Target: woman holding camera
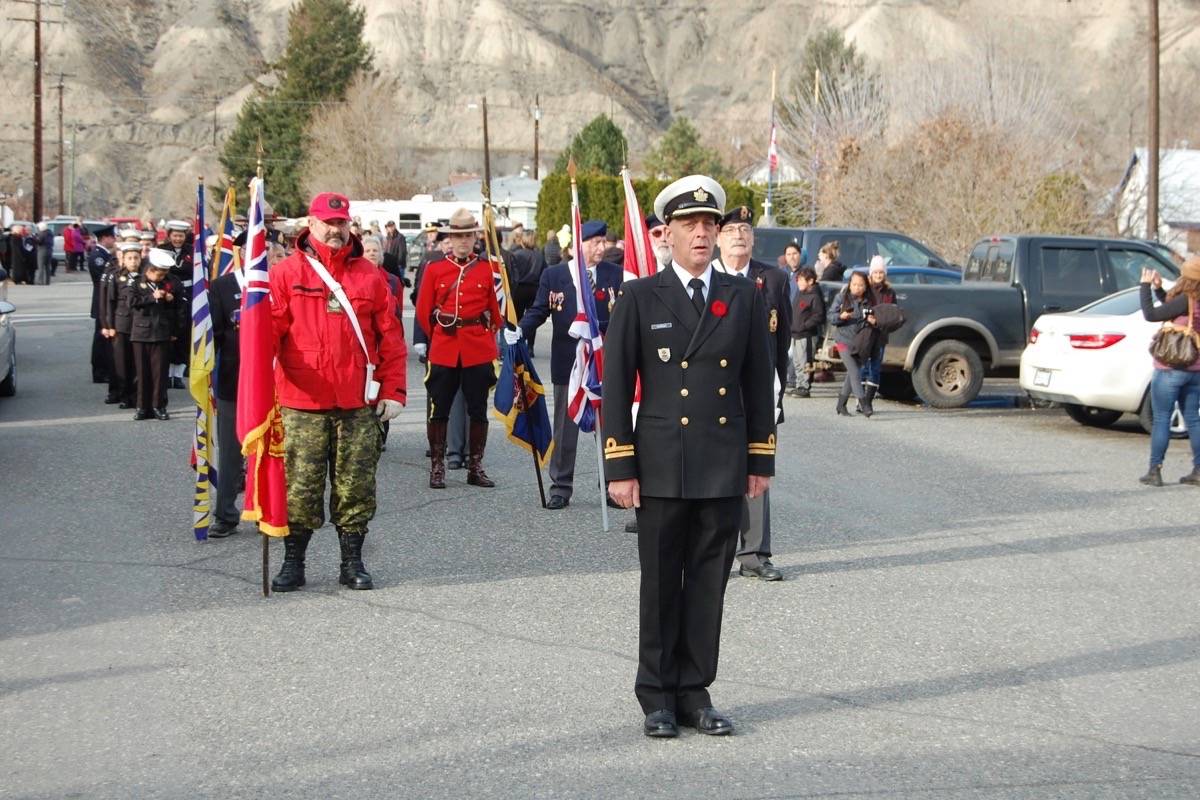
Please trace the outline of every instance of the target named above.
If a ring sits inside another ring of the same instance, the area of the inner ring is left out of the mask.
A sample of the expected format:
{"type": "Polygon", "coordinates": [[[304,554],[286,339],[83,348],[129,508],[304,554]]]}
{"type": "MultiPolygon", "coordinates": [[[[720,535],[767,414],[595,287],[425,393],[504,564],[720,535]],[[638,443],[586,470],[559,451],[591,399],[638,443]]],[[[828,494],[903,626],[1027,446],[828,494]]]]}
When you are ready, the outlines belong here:
{"type": "Polygon", "coordinates": [[[870,301],[867,275],[853,271],[846,286],[837,296],[828,313],[828,321],[834,328],[834,344],[846,369],[846,376],[838,396],[837,413],[844,416],[851,416],[847,408],[847,402],[852,392],[858,401],[864,416],[869,417],[873,412],[869,401],[865,398],[860,375],[862,354],[854,352],[856,339],[869,325],[875,324],[870,301]]]}
{"type": "MultiPolygon", "coordinates": [[[[1185,368],[1173,368],[1155,360],[1155,369],[1150,386],[1152,414],[1151,449],[1149,472],[1139,479],[1142,484],[1163,487],[1162,468],[1170,437],[1170,420],[1177,402],[1181,410],[1192,449],[1193,471],[1179,480],[1184,484],[1200,486],[1200,360],[1185,368]]],[[[1190,320],[1194,328],[1200,329],[1200,256],[1192,256],[1183,263],[1180,278],[1168,292],[1163,292],[1161,275],[1153,269],[1142,269],[1140,295],[1143,316],[1147,321],[1158,322],[1173,321],[1177,327],[1187,327],[1190,320]],[[1156,307],[1153,303],[1152,288],[1162,303],[1156,307]]]]}

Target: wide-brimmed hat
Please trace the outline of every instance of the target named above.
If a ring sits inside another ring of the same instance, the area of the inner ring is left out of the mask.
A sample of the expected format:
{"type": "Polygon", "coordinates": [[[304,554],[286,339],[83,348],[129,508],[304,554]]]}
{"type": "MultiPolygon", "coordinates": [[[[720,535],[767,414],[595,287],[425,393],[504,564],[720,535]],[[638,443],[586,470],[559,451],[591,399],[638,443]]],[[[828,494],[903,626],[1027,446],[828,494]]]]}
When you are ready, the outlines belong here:
{"type": "Polygon", "coordinates": [[[483,231],[474,217],[466,208],[458,208],[450,217],[447,225],[439,228],[439,233],[445,234],[466,233],[477,233],[483,231]]]}

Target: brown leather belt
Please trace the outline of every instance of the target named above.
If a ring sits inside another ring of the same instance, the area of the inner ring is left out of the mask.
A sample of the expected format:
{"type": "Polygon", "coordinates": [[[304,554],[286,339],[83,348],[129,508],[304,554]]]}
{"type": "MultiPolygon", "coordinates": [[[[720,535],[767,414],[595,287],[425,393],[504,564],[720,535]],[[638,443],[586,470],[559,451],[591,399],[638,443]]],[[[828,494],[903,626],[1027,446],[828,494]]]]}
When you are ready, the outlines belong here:
{"type": "Polygon", "coordinates": [[[435,311],[435,321],[437,325],[448,332],[453,332],[457,329],[470,326],[478,325],[484,328],[488,328],[488,323],[487,318],[482,316],[468,319],[458,319],[451,323],[447,324],[438,321],[438,313],[435,311]]]}

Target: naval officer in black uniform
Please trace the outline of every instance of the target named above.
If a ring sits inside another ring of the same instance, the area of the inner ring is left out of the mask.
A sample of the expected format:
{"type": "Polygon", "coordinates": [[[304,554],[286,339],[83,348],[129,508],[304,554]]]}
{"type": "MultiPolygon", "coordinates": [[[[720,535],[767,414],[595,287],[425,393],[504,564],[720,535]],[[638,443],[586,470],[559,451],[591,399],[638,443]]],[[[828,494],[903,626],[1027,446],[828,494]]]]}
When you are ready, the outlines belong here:
{"type": "Polygon", "coordinates": [[[641,564],[639,658],[635,692],[645,714],[644,734],[654,737],[676,737],[679,723],[713,735],[733,733],[732,721],[713,708],[707,688],[716,677],[724,592],[736,550],[744,497],[757,498],[767,489],[774,471],[775,421],[766,307],[754,284],[714,270],[711,263],[726,194],[711,177],[693,175],[672,183],[655,198],[655,214],[667,223],[672,262],[653,276],[625,283],[614,306],[608,331],[602,417],[605,466],[610,495],[621,507],[637,509],[639,559],[641,564]],[[636,379],[641,376],[641,402],[635,431],[632,408],[636,379]]]}
{"type": "MultiPolygon", "coordinates": [[[[730,209],[721,220],[718,236],[721,257],[713,261],[714,269],[752,283],[762,297],[767,314],[768,343],[775,374],[773,380],[778,422],[782,422],[782,401],[791,344],[791,312],[787,272],[778,267],[751,258],[754,241],[753,211],[745,205],[730,209]]],[[[741,539],[737,553],[740,575],[767,581],[783,580],[782,572],[770,562],[771,544],[770,491],[745,503],[740,527],[741,539]]]]}

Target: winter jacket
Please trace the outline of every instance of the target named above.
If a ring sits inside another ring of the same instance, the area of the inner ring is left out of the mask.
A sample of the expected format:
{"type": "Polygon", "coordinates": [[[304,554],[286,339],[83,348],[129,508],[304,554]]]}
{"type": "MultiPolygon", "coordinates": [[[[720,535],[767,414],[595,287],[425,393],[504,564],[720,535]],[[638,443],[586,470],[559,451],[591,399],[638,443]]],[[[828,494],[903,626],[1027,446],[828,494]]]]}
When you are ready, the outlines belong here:
{"type": "Polygon", "coordinates": [[[819,285],[815,284],[807,291],[797,291],[792,304],[793,309],[791,331],[793,337],[803,337],[819,334],[825,324],[826,311],[824,298],[819,285]]]}
{"type": "Polygon", "coordinates": [[[362,257],[362,246],[356,236],[337,252],[310,238],[307,228],[298,237],[295,251],[270,269],[269,278],[276,342],[275,382],[281,406],[304,410],[354,409],[365,406],[366,359],[349,317],[320,276],[310,266],[307,255],[318,259],[343,288],[360,325],[372,363],[377,366],[373,378],[381,384],[378,398],[406,402],[406,348],[395,313],[395,300],[379,267],[362,257]]]}
{"type": "Polygon", "coordinates": [[[827,315],[828,323],[834,327],[834,343],[842,349],[850,346],[858,332],[866,325],[865,318],[865,311],[869,308],[869,304],[862,299],[854,298],[846,289],[839,292],[829,310],[827,315]],[[844,308],[853,311],[851,318],[845,320],[841,319],[840,315],[844,308]]]}

